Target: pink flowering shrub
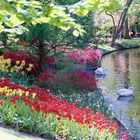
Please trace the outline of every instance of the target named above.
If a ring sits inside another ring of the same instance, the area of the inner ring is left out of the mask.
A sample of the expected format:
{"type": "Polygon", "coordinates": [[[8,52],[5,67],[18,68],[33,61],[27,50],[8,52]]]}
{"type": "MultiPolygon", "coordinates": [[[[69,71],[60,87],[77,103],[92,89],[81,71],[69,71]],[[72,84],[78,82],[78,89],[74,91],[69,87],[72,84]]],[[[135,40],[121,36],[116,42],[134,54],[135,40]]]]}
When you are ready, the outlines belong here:
{"type": "Polygon", "coordinates": [[[96,62],[99,58],[100,60],[102,56],[102,52],[99,50],[95,50],[91,47],[88,47],[84,50],[75,51],[67,52],[66,56],[68,60],[71,59],[75,61],[76,63],[80,64],[95,63],[96,63],[96,62]]]}
{"type": "Polygon", "coordinates": [[[123,140],[128,140],[129,138],[129,136],[127,132],[120,131],[119,133],[118,131],[118,138],[122,139],[123,140]]]}

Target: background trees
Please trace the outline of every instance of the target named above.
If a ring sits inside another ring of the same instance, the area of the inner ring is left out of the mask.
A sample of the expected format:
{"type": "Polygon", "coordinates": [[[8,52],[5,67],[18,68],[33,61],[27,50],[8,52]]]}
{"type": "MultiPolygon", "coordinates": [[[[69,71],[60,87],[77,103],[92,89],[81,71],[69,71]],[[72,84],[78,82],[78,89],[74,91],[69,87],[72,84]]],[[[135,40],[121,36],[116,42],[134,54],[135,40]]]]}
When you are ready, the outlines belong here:
{"type": "Polygon", "coordinates": [[[129,23],[129,27],[131,32],[135,34],[134,35],[139,37],[140,35],[140,3],[139,5],[140,1],[140,0],[134,0],[132,5],[131,5],[130,9],[128,13],[129,23]]]}

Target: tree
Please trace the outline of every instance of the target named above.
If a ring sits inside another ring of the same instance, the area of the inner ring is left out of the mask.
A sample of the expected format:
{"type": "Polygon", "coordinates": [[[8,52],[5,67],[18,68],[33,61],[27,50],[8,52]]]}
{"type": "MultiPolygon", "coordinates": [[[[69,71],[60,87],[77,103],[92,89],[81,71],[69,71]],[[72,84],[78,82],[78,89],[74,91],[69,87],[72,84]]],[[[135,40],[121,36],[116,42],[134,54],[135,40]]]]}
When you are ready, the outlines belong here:
{"type": "MultiPolygon", "coordinates": [[[[0,0],[0,18],[1,16],[0,23],[0,30],[1,32],[6,31],[6,32],[12,30],[9,28],[12,28],[16,30],[23,27],[30,28],[32,24],[33,25],[38,25],[34,27],[37,27],[43,23],[47,23],[51,25],[59,28],[65,31],[70,30],[68,29],[73,28],[73,33],[75,36],[82,35],[84,32],[81,25],[76,23],[74,18],[71,17],[71,15],[66,13],[65,11],[65,7],[57,5],[49,1],[43,1],[43,0],[39,2],[40,1],[14,0],[7,1],[5,0],[0,0]]],[[[39,55],[38,53],[40,60],[40,70],[44,70],[45,66],[45,54],[44,41],[43,43],[44,38],[43,36],[45,31],[44,28],[41,28],[40,32],[36,32],[34,35],[37,42],[39,42],[37,44],[39,55]]]]}
{"type": "Polygon", "coordinates": [[[134,0],[133,3],[130,8],[128,14],[130,21],[129,19],[130,23],[130,30],[134,32],[132,33],[135,33],[135,36],[140,36],[140,0],[134,0]]]}
{"type": "Polygon", "coordinates": [[[129,39],[130,38],[129,33],[129,29],[128,16],[126,16],[124,23],[124,39],[129,39]]]}
{"type": "MultiPolygon", "coordinates": [[[[113,47],[118,36],[121,32],[123,29],[125,21],[126,21],[126,25],[127,23],[127,19],[126,19],[128,11],[133,1],[134,0],[127,0],[125,6],[124,5],[124,10],[122,12],[120,16],[119,22],[118,22],[117,26],[114,24],[114,31],[112,36],[111,47],[113,47]]],[[[109,15],[112,17],[113,23],[116,23],[114,21],[114,16],[113,18],[112,14],[107,14],[109,15]]]]}
{"type": "MultiPolygon", "coordinates": [[[[59,28],[65,31],[67,31],[71,29],[73,30],[73,35],[77,37],[84,34],[85,32],[80,24],[76,23],[74,18],[70,15],[74,14],[80,16],[86,16],[89,12],[90,11],[94,11],[103,12],[107,10],[109,11],[113,11],[118,9],[120,5],[119,4],[117,0],[110,1],[110,0],[105,1],[99,0],[95,0],[97,1],[90,0],[80,1],[72,5],[57,5],[56,3],[52,2],[49,0],[42,0],[38,1],[32,0],[0,0],[0,32],[7,31],[9,31],[9,28],[13,28],[17,30],[22,27],[26,27],[26,28],[32,25],[38,25],[43,23],[47,23],[54,26],[59,28]]],[[[44,68],[44,52],[45,52],[43,39],[41,38],[42,39],[37,39],[39,51],[40,61],[40,69],[43,70],[44,68]]],[[[54,48],[58,45],[56,45],[51,48],[54,48]]]]}

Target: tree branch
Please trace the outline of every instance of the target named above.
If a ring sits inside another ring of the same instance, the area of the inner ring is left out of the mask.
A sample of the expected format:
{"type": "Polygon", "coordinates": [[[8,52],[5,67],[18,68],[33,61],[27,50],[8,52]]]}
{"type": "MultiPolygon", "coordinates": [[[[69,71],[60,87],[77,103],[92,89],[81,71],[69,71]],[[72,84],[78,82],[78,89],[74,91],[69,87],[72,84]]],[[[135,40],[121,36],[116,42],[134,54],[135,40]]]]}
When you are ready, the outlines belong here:
{"type": "Polygon", "coordinates": [[[115,29],[116,27],[115,20],[112,14],[107,11],[105,11],[105,14],[111,17],[112,19],[113,25],[115,29]]]}
{"type": "MultiPolygon", "coordinates": [[[[65,34],[64,36],[59,42],[59,43],[52,45],[52,47],[51,48],[47,50],[47,54],[48,53],[54,49],[61,45],[61,44],[64,40],[69,34],[68,32],[66,36],[65,34]]],[[[73,36],[72,40],[70,42],[66,43],[66,45],[70,45],[71,43],[75,41],[76,38],[73,36]]]]}
{"type": "MultiPolygon", "coordinates": [[[[47,54],[48,53],[56,48],[61,45],[61,44],[65,38],[65,36],[60,42],[54,45],[49,49],[47,50],[47,54]]],[[[64,45],[69,45],[73,43],[71,42],[74,42],[76,38],[74,36],[73,39],[69,42],[64,45]]]]}

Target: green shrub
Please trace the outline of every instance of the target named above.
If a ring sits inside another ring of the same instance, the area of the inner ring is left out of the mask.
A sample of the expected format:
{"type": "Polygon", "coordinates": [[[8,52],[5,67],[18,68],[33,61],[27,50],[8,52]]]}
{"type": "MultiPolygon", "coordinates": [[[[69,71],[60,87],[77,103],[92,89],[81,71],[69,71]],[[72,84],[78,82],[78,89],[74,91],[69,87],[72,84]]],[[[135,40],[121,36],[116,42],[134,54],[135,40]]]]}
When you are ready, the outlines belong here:
{"type": "Polygon", "coordinates": [[[18,73],[14,73],[0,72],[0,78],[10,78],[10,80],[11,82],[19,84],[23,86],[27,87],[33,83],[33,77],[24,75],[18,73]]]}

